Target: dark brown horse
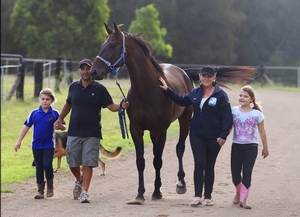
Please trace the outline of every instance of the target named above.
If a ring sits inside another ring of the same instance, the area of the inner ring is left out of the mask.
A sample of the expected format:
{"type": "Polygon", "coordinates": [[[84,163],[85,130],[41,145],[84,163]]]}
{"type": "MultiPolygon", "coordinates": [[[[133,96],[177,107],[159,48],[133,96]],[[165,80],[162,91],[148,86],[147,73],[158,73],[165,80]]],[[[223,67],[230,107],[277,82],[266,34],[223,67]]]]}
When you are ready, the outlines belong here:
{"type": "MultiPolygon", "coordinates": [[[[192,107],[180,107],[171,101],[160,87],[159,77],[163,77],[171,88],[181,95],[188,93],[193,87],[189,76],[181,69],[175,65],[167,64],[158,64],[153,57],[151,51],[149,44],[140,36],[122,32],[119,27],[115,23],[113,29],[105,25],[108,37],[102,46],[94,62],[91,70],[91,74],[94,79],[99,80],[103,79],[105,75],[111,72],[116,75],[116,68],[126,64],[130,76],[131,86],[127,96],[130,106],[127,111],[130,122],[130,131],[135,146],[136,154],[136,164],[138,171],[138,177],[139,183],[136,201],[144,201],[144,194],[145,190],[144,183],[144,169],[145,167],[143,135],[145,130],[150,131],[150,137],[153,144],[153,164],[156,171],[156,175],[154,183],[154,191],[152,195],[152,199],[161,199],[162,195],[160,191],[161,183],[160,171],[162,166],[162,156],[166,140],[167,130],[172,122],[178,119],[180,127],[179,139],[176,147],[176,151],[179,165],[178,170],[177,193],[182,194],[186,192],[185,174],[183,168],[183,163],[182,159],[185,149],[185,141],[189,131],[189,121],[193,111],[192,107]]],[[[197,70],[191,70],[191,74],[195,74],[197,70]]]]}

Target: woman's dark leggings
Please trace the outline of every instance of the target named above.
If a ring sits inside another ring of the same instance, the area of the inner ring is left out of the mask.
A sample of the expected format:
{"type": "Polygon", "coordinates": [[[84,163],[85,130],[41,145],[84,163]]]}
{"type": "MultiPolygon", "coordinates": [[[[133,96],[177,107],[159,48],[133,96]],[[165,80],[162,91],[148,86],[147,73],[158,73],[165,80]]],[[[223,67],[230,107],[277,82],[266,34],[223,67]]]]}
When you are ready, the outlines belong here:
{"type": "Polygon", "coordinates": [[[258,144],[253,143],[251,144],[238,144],[234,143],[232,144],[231,155],[231,166],[232,180],[234,185],[237,186],[241,181],[245,187],[248,188],[251,186],[251,178],[254,165],[257,157],[258,151],[258,144]]]}
{"type": "Polygon", "coordinates": [[[44,171],[47,180],[51,180],[54,176],[53,171],[53,165],[52,165],[54,153],[55,148],[46,148],[44,149],[32,149],[35,162],[36,172],[36,180],[39,184],[43,182],[44,182],[44,171]]]}
{"type": "Polygon", "coordinates": [[[194,168],[194,185],[195,197],[202,197],[203,186],[204,184],[204,199],[211,199],[211,195],[213,190],[214,178],[214,168],[218,154],[221,148],[216,139],[206,139],[196,136],[190,136],[190,141],[195,163],[194,168]]]}

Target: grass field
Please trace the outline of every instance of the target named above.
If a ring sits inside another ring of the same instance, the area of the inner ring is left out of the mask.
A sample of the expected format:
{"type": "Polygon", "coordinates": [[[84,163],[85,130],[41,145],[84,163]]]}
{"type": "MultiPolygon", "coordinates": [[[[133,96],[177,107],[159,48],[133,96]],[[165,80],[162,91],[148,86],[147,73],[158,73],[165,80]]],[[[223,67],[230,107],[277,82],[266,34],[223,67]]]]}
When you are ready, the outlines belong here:
{"type": "MultiPolygon", "coordinates": [[[[25,77],[24,92],[24,101],[17,101],[15,95],[8,101],[1,103],[1,192],[9,191],[9,189],[4,189],[3,186],[13,182],[21,182],[31,177],[35,177],[35,168],[31,166],[33,158],[31,146],[32,128],[23,140],[21,148],[18,152],[14,152],[14,147],[25,120],[31,110],[39,106],[38,99],[33,97],[34,89],[33,77],[25,77]]],[[[122,154],[126,154],[126,151],[135,149],[129,133],[130,145],[128,139],[123,139],[121,134],[117,112],[111,112],[107,109],[102,109],[102,129],[103,139],[102,144],[109,150],[114,150],[117,146],[121,146],[123,150],[122,154]]],[[[111,94],[115,103],[119,103],[123,99],[120,91],[114,80],[108,80],[101,81],[107,88],[111,94]]],[[[60,93],[56,93],[57,102],[51,106],[59,111],[61,111],[67,95],[67,87],[60,87],[60,93]]],[[[3,88],[3,93],[8,93],[13,84],[14,78],[6,76],[3,88]]],[[[174,122],[168,132],[168,138],[177,136],[178,128],[177,122],[174,122]]],[[[124,93],[127,93],[129,86],[129,80],[118,80],[124,93]]],[[[53,80],[49,82],[46,80],[43,87],[47,87],[54,88],[53,80]]],[[[145,138],[144,138],[146,145],[150,144],[149,134],[145,132],[145,138]]],[[[65,160],[63,158],[62,169],[66,169],[68,168],[65,160]]],[[[69,116],[67,116],[65,120],[68,125],[69,116]]],[[[130,124],[127,115],[127,126],[130,124]]],[[[53,160],[54,166],[56,166],[56,160],[53,160]]]]}
{"type": "MultiPolygon", "coordinates": [[[[39,106],[37,98],[33,98],[34,86],[33,77],[27,76],[25,77],[24,92],[24,101],[17,101],[14,95],[9,101],[1,102],[1,192],[10,191],[2,187],[5,185],[14,182],[21,182],[31,177],[35,177],[35,168],[31,166],[33,158],[31,148],[32,128],[24,139],[22,143],[21,149],[17,152],[14,151],[14,147],[25,120],[31,110],[39,106]]],[[[102,128],[103,139],[102,144],[109,150],[114,150],[117,146],[121,146],[124,149],[122,154],[126,155],[126,151],[135,149],[133,143],[130,138],[130,145],[127,139],[122,139],[118,119],[118,114],[110,112],[108,109],[102,109],[102,128]]],[[[123,99],[120,91],[114,80],[108,80],[101,81],[107,88],[111,94],[115,103],[119,103],[123,99]]],[[[67,96],[67,85],[63,85],[60,89],[60,93],[56,93],[57,102],[52,106],[60,112],[67,96]]],[[[3,93],[8,93],[12,87],[14,80],[14,76],[5,76],[2,88],[3,93]]],[[[176,120],[171,126],[168,131],[168,139],[177,138],[178,134],[178,124],[176,120]]],[[[299,92],[300,88],[287,88],[279,86],[266,87],[259,84],[253,84],[253,86],[261,88],[266,88],[274,90],[295,91],[299,92]]],[[[118,80],[125,94],[127,93],[129,86],[129,80],[118,80]]],[[[43,87],[47,87],[54,88],[54,83],[52,79],[47,80],[46,78],[43,87]]],[[[150,144],[149,134],[147,132],[144,138],[146,145],[150,144]]],[[[62,169],[67,169],[67,165],[65,160],[63,158],[62,169]]],[[[66,120],[68,125],[69,118],[67,115],[66,120]]],[[[127,125],[130,123],[127,117],[127,125]]],[[[6,96],[1,96],[3,100],[6,96]]],[[[54,163],[56,167],[56,159],[54,163]]]]}

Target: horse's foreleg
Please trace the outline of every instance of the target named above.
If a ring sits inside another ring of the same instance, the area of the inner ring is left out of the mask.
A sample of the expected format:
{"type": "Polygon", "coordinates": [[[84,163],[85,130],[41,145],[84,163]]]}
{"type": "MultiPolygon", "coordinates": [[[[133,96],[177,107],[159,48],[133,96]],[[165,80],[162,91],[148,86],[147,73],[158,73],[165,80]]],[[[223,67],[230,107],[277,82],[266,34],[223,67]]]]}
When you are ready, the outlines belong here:
{"type": "Polygon", "coordinates": [[[156,155],[153,160],[153,165],[155,169],[155,174],[154,191],[152,195],[152,196],[151,200],[155,200],[163,198],[162,197],[162,193],[160,192],[160,188],[162,184],[161,179],[160,172],[162,165],[162,156],[156,155]]]}
{"type": "Polygon", "coordinates": [[[139,150],[141,149],[136,149],[136,164],[138,171],[138,184],[139,182],[138,190],[138,194],[136,198],[136,200],[140,200],[143,201],[145,200],[144,195],[145,191],[144,182],[144,172],[145,166],[144,151],[139,150]]]}
{"type": "Polygon", "coordinates": [[[153,143],[153,153],[154,157],[153,161],[153,165],[155,169],[155,174],[154,191],[151,199],[154,200],[161,199],[162,197],[162,193],[160,192],[160,188],[162,184],[161,179],[160,171],[162,167],[163,162],[162,159],[162,155],[165,144],[166,138],[166,133],[163,134],[159,136],[154,136],[151,132],[150,136],[153,143]]]}
{"type": "Polygon", "coordinates": [[[145,191],[144,182],[144,171],[145,167],[144,150],[143,135],[139,135],[138,131],[132,129],[132,125],[131,127],[131,133],[133,141],[135,146],[136,156],[136,164],[138,172],[138,194],[136,198],[136,200],[140,201],[144,201],[145,200],[144,195],[145,191]]]}

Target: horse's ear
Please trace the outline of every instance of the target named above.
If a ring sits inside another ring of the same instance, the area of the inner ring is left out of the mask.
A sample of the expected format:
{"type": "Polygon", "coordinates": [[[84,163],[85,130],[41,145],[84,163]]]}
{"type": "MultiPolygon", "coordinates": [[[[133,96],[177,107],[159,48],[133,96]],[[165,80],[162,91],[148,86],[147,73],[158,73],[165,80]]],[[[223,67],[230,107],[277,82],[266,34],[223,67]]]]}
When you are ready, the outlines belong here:
{"type": "Polygon", "coordinates": [[[118,26],[114,23],[113,22],[114,26],[114,29],[116,33],[117,34],[118,34],[120,30],[119,30],[118,26]]]}
{"type": "Polygon", "coordinates": [[[124,24],[118,24],[117,26],[120,30],[123,25],[124,27],[124,24]]]}
{"type": "Polygon", "coordinates": [[[104,23],[107,34],[110,35],[113,31],[106,23],[104,23]]]}

